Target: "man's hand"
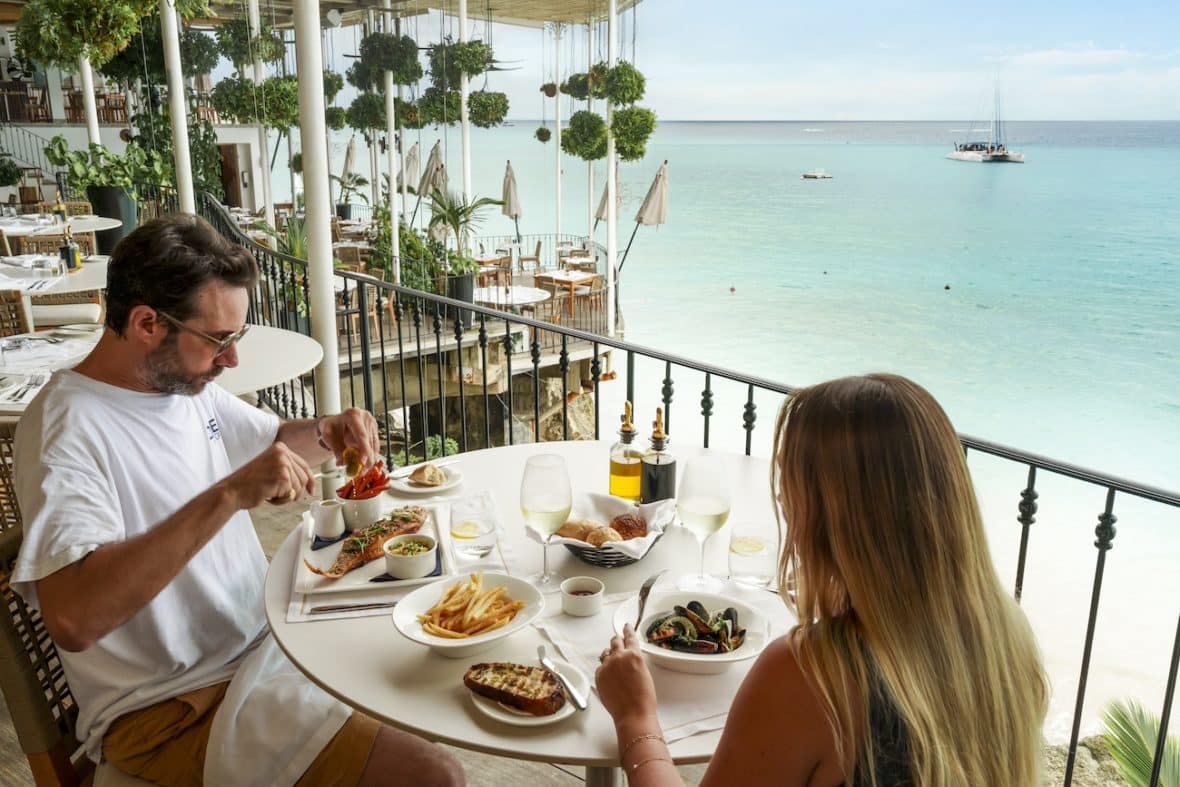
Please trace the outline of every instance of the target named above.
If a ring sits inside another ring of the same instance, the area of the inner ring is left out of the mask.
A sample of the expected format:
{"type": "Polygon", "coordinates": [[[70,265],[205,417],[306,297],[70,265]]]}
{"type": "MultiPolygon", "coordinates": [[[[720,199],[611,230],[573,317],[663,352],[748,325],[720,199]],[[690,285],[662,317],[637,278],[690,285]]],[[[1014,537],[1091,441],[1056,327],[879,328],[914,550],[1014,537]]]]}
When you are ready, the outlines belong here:
{"type": "Polygon", "coordinates": [[[345,465],[344,450],[351,447],[357,451],[363,468],[369,468],[381,460],[377,422],[372,414],[358,408],[350,408],[338,415],[325,417],[322,421],[322,434],[325,442],[333,452],[337,465],[345,465]]]}
{"type": "Polygon", "coordinates": [[[282,442],[275,442],[257,457],[226,478],[222,483],[233,493],[238,509],[252,509],[265,501],[277,504],[290,502],[298,498],[301,493],[314,494],[313,472],[306,461],[282,442]]]}

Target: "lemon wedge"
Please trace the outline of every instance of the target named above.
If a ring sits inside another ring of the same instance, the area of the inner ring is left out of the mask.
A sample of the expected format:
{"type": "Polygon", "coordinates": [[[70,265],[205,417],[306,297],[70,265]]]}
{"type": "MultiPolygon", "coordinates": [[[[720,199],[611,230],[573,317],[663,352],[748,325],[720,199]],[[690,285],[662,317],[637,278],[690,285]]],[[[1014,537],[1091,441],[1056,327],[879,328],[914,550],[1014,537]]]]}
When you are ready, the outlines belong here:
{"type": "Polygon", "coordinates": [[[452,527],[450,531],[453,538],[460,539],[473,539],[481,536],[481,527],[479,523],[471,521],[466,521],[452,527]]]}
{"type": "Polygon", "coordinates": [[[732,538],[730,546],[730,551],[738,555],[749,556],[760,554],[766,549],[764,542],[756,538],[743,536],[732,538]]]}

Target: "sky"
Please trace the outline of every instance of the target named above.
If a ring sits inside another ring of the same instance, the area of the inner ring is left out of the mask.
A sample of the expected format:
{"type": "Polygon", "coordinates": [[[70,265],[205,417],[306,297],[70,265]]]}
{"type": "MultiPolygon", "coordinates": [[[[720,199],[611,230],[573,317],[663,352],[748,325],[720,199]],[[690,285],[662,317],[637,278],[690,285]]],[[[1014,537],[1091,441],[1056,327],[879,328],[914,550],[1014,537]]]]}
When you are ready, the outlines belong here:
{"type": "MultiPolygon", "coordinates": [[[[1105,3],[1039,0],[958,3],[915,1],[793,3],[776,0],[749,0],[725,4],[700,0],[648,0],[620,16],[623,57],[633,60],[647,78],[646,104],[664,120],[930,120],[990,118],[993,84],[999,83],[1006,120],[1180,120],[1180,6],[1177,1],[1125,0],[1105,3]]],[[[542,117],[541,82],[553,80],[555,53],[560,55],[562,76],[586,69],[587,27],[566,28],[561,46],[555,50],[551,31],[488,24],[479,18],[481,2],[469,0],[471,37],[489,38],[505,70],[488,75],[487,88],[509,94],[511,120],[542,117]]],[[[342,71],[360,33],[347,28],[336,31],[327,50],[342,71]]],[[[440,16],[436,14],[407,24],[421,44],[439,38],[440,16]]],[[[453,18],[445,28],[458,37],[453,18]]]]}

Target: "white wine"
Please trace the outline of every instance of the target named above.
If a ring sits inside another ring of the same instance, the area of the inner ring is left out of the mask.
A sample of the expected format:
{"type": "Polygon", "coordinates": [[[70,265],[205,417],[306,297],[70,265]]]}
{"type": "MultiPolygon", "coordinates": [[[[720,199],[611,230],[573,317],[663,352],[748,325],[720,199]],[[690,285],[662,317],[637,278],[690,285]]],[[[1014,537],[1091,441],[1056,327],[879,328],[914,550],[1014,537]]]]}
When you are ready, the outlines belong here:
{"type": "Polygon", "coordinates": [[[723,526],[729,517],[729,502],[723,498],[708,496],[694,496],[678,500],[677,508],[682,523],[703,541],[713,534],[723,526]]]}
{"type": "Polygon", "coordinates": [[[571,507],[567,502],[563,507],[556,503],[551,507],[545,505],[545,501],[537,501],[532,508],[522,507],[522,514],[527,524],[540,533],[547,536],[557,531],[568,519],[571,507]]]}

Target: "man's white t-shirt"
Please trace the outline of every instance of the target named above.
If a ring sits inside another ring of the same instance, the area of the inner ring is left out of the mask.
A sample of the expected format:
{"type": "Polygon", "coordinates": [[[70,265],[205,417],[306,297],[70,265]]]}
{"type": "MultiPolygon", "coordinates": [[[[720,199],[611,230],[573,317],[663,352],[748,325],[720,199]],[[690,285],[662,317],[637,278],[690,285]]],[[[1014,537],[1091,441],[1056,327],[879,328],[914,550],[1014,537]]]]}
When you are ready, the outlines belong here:
{"type": "MultiPolygon", "coordinates": [[[[140,393],[99,382],[67,369],[55,375],[21,418],[15,444],[16,491],[24,520],[24,540],[10,584],[30,605],[38,608],[34,582],[76,561],[102,545],[126,540],[144,533],[269,446],[277,436],[278,418],[250,407],[212,383],[195,396],[140,393]]],[[[247,512],[239,511],[146,607],[83,653],[59,652],[66,676],[80,709],[77,730],[89,756],[97,762],[106,728],[119,716],[179,694],[229,679],[245,655],[266,635],[263,590],[267,562],[247,512]]]]}

